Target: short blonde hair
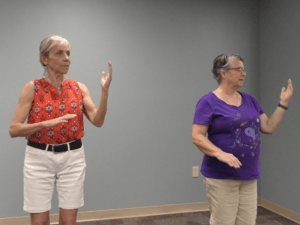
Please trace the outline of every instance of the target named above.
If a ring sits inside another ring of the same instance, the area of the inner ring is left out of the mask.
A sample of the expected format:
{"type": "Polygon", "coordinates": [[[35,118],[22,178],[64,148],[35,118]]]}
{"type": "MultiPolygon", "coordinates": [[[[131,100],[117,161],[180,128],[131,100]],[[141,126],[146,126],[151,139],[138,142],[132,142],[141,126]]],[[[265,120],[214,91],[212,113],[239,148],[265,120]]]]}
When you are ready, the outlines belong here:
{"type": "MultiPolygon", "coordinates": [[[[50,49],[60,42],[67,43],[69,46],[70,47],[68,40],[61,36],[55,35],[48,37],[43,40],[40,44],[40,49],[39,47],[40,53],[40,55],[48,56],[50,49]]],[[[40,62],[45,69],[45,73],[47,73],[47,69],[46,65],[43,64],[41,60],[40,61],[40,62]]]]}

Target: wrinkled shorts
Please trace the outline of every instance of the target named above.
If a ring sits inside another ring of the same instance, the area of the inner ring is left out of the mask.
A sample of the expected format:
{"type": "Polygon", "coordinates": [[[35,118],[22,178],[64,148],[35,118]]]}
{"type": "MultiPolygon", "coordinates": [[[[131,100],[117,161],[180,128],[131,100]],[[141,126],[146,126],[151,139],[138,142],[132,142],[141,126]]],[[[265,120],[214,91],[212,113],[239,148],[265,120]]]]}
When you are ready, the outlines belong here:
{"type": "Polygon", "coordinates": [[[26,148],[24,164],[24,211],[31,213],[39,213],[49,211],[51,208],[51,202],[53,193],[55,186],[57,191],[59,204],[59,208],[66,209],[76,209],[82,207],[84,204],[83,190],[85,175],[86,165],[84,147],[74,150],[58,153],[38,149],[27,145],[26,148]]]}

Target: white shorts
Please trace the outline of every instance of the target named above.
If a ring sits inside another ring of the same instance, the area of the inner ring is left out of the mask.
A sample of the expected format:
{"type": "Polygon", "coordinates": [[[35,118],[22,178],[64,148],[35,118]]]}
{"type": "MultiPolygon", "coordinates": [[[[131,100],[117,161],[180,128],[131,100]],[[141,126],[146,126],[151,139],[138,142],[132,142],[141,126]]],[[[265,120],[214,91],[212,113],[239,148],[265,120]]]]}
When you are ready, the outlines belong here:
{"type": "Polygon", "coordinates": [[[76,209],[81,207],[84,205],[83,190],[86,166],[84,149],[83,144],[81,148],[69,151],[58,153],[39,149],[27,145],[26,148],[24,166],[24,211],[31,213],[39,213],[49,211],[51,208],[51,203],[54,187],[56,187],[59,203],[59,208],[66,209],[76,209]]]}

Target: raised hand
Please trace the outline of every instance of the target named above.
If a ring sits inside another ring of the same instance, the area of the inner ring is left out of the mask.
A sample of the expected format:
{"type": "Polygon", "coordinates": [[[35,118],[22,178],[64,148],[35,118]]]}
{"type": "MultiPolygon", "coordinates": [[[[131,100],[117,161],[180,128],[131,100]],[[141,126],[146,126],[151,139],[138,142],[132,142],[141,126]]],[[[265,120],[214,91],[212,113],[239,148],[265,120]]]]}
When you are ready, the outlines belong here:
{"type": "Polygon", "coordinates": [[[108,70],[107,76],[105,76],[105,72],[103,70],[102,74],[101,85],[102,89],[108,90],[109,87],[112,79],[112,65],[110,61],[108,62],[109,68],[109,72],[108,70]]]}
{"type": "Polygon", "coordinates": [[[280,103],[285,106],[288,106],[288,104],[293,93],[293,88],[291,79],[288,80],[288,85],[287,90],[284,86],[282,89],[280,97],[280,103]]]}
{"type": "Polygon", "coordinates": [[[71,119],[75,118],[78,115],[74,114],[66,114],[66,115],[50,120],[44,121],[42,122],[44,127],[46,128],[50,128],[62,123],[66,123],[71,119]]]}

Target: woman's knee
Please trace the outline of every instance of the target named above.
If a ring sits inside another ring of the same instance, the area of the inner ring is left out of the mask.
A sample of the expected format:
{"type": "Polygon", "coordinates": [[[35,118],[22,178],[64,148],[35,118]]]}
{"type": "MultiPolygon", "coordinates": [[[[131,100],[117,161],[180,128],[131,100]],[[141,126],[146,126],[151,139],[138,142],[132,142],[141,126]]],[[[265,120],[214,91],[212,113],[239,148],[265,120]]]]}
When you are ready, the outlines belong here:
{"type": "Polygon", "coordinates": [[[41,213],[31,213],[31,225],[50,225],[50,222],[49,211],[41,213]]]}
{"type": "Polygon", "coordinates": [[[61,207],[60,212],[59,221],[59,225],[76,225],[76,223],[77,213],[78,209],[62,209],[61,207]]]}

